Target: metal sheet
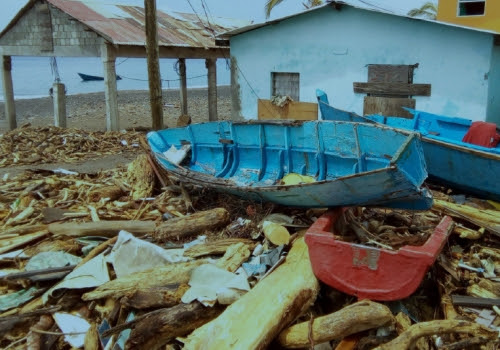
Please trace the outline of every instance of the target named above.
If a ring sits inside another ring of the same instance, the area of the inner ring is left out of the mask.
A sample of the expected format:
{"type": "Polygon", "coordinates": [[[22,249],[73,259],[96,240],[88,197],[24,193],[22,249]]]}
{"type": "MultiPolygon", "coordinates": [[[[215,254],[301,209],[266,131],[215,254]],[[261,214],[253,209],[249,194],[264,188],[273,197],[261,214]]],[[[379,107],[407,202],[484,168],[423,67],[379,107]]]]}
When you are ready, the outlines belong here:
{"type": "MultiPolygon", "coordinates": [[[[104,4],[99,2],[87,0],[46,0],[49,4],[62,11],[71,17],[79,21],[114,45],[121,45],[144,46],[146,41],[145,32],[145,13],[144,8],[136,6],[130,6],[115,4],[104,4]]],[[[211,17],[209,22],[195,14],[157,11],[159,46],[181,46],[193,48],[214,48],[218,47],[215,43],[215,36],[222,33],[251,23],[250,21],[215,17],[211,17]]],[[[37,1],[32,0],[13,19],[0,35],[1,36],[13,27],[16,23],[37,1]]]]}

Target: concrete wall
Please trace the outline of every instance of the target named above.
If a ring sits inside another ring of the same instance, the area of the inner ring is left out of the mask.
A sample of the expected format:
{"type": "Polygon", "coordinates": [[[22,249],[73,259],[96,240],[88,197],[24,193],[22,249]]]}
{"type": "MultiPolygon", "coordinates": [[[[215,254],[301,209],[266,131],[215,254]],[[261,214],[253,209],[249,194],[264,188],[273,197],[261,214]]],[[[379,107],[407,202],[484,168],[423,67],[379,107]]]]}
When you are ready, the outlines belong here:
{"type": "Polygon", "coordinates": [[[492,51],[492,56],[491,60],[492,64],[488,77],[489,83],[489,88],[488,105],[487,116],[486,121],[493,122],[500,126],[500,39],[499,42],[494,45],[492,51]]]}
{"type": "Polygon", "coordinates": [[[240,86],[241,114],[246,119],[257,118],[257,98],[270,99],[271,72],[300,72],[300,101],[315,102],[315,88],[323,89],[328,95],[332,104],[346,110],[362,113],[364,94],[354,94],[352,82],[367,82],[367,64],[419,64],[414,76],[414,83],[432,83],[431,97],[416,96],[417,108],[436,113],[482,120],[486,117],[488,94],[488,83],[487,74],[490,69],[492,35],[434,23],[362,10],[346,6],[339,11],[327,7],[303,14],[273,25],[269,25],[231,38],[231,54],[240,67],[237,79],[240,86]]]}
{"type": "Polygon", "coordinates": [[[88,30],[86,26],[74,20],[66,14],[53,6],[46,4],[36,3],[18,22],[15,26],[0,39],[0,45],[2,48],[2,54],[16,56],[16,55],[41,56],[74,56],[78,57],[85,56],[100,56],[100,47],[102,40],[96,33],[88,30]]]}

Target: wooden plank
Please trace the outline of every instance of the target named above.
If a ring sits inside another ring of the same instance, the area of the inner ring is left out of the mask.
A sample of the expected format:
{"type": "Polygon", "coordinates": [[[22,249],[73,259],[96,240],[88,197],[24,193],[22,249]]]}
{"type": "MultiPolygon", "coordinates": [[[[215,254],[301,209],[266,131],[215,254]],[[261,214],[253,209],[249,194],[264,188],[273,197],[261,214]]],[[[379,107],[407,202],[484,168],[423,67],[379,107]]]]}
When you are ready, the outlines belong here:
{"type": "Polygon", "coordinates": [[[374,83],[354,82],[353,85],[355,93],[379,94],[386,95],[393,95],[406,96],[410,95],[431,96],[431,84],[422,84],[388,83],[374,83]]]}
{"type": "Polygon", "coordinates": [[[370,64],[368,67],[368,82],[372,83],[379,82],[407,83],[413,83],[413,66],[405,65],[399,65],[377,64],[370,64]]]}
{"type": "Polygon", "coordinates": [[[488,308],[494,306],[500,306],[500,299],[498,298],[494,299],[490,298],[481,298],[468,296],[458,295],[451,295],[452,301],[454,305],[459,306],[482,307],[486,307],[488,308]]]}
{"type": "Polygon", "coordinates": [[[407,107],[415,109],[416,101],[415,99],[405,98],[379,97],[369,96],[364,97],[364,105],[363,114],[365,115],[378,114],[384,116],[392,116],[405,118],[412,119],[413,115],[401,107],[407,107]]]}
{"type": "Polygon", "coordinates": [[[284,119],[293,120],[318,120],[318,104],[316,103],[300,102],[292,101],[282,108],[272,104],[270,100],[264,100],[258,99],[258,119],[261,120],[284,119]]]}

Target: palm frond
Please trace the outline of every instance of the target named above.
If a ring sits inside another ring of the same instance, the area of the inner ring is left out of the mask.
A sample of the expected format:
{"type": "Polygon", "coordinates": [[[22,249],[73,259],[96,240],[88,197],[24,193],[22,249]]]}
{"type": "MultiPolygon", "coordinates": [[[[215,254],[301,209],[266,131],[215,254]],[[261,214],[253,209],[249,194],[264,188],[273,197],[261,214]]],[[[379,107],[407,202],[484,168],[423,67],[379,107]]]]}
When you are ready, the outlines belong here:
{"type": "Polygon", "coordinates": [[[269,18],[271,12],[273,8],[282,2],[284,1],[282,0],[268,0],[266,3],[265,7],[266,19],[269,18]]]}
{"type": "Polygon", "coordinates": [[[324,3],[323,2],[322,0],[307,0],[309,1],[305,2],[302,3],[305,9],[309,9],[313,7],[318,6],[324,3]]]}
{"type": "Polygon", "coordinates": [[[437,5],[431,2],[427,2],[420,7],[421,8],[417,8],[410,10],[407,14],[408,16],[415,17],[425,17],[429,19],[436,19],[437,13],[437,5]]]}

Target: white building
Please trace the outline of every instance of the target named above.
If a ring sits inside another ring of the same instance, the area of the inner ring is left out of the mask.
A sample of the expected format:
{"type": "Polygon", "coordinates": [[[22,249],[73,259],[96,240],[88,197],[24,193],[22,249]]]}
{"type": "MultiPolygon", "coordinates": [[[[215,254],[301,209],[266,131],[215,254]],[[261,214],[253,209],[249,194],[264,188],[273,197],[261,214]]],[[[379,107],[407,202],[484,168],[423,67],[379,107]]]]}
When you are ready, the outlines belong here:
{"type": "MultiPolygon", "coordinates": [[[[304,102],[316,102],[315,90],[319,88],[327,92],[331,104],[338,108],[362,114],[366,93],[356,93],[353,88],[354,83],[377,81],[369,79],[368,67],[385,68],[377,65],[407,65],[410,75],[407,83],[428,85],[414,85],[428,92],[417,94],[409,93],[405,98],[414,98],[417,109],[439,114],[500,123],[500,37],[492,32],[392,14],[359,7],[336,1],[288,17],[236,29],[225,34],[230,41],[231,60],[239,67],[233,71],[233,105],[234,117],[257,119],[257,99],[267,99],[276,94],[286,94],[304,102]]],[[[407,89],[412,84],[402,84],[407,89]]],[[[389,74],[387,82],[393,81],[389,74]]],[[[364,86],[372,87],[373,83],[364,86]]]]}

